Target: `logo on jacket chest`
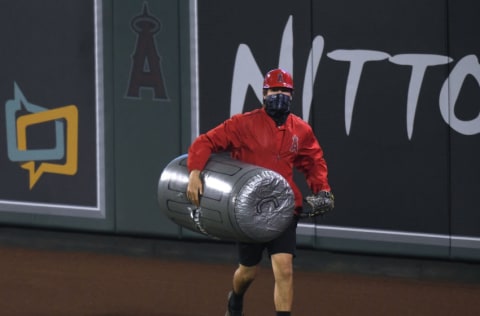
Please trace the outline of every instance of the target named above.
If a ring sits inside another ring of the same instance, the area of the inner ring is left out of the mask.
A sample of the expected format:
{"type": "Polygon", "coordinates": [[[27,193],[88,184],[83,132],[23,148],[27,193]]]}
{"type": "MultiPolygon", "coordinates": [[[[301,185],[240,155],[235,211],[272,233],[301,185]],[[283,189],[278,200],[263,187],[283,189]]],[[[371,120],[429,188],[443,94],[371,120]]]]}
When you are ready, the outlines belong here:
{"type": "Polygon", "coordinates": [[[293,135],[292,137],[292,141],[289,151],[293,153],[297,153],[298,151],[298,137],[297,135],[293,135]]]}

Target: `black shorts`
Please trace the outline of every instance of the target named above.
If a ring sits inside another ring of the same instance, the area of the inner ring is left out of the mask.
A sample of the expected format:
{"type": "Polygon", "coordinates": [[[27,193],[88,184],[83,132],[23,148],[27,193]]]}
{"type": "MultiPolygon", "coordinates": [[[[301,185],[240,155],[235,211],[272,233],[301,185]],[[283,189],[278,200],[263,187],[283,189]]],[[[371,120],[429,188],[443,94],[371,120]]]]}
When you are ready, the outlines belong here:
{"type": "Polygon", "coordinates": [[[295,216],[290,225],[282,235],[272,241],[265,243],[250,243],[238,242],[238,249],[239,263],[242,265],[251,267],[257,265],[262,260],[263,252],[266,248],[269,256],[278,253],[287,253],[292,254],[295,258],[296,242],[296,230],[298,218],[295,216]]]}

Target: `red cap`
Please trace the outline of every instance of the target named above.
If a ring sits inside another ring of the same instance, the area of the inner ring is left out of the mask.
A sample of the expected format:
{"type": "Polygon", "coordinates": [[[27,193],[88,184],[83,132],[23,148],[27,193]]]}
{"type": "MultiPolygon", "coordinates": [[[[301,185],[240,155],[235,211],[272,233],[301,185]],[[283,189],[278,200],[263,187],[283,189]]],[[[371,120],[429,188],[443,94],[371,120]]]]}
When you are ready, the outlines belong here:
{"type": "Polygon", "coordinates": [[[264,81],[263,88],[266,89],[278,87],[282,87],[291,89],[293,90],[294,89],[292,76],[287,72],[282,69],[273,69],[266,74],[264,81]]]}

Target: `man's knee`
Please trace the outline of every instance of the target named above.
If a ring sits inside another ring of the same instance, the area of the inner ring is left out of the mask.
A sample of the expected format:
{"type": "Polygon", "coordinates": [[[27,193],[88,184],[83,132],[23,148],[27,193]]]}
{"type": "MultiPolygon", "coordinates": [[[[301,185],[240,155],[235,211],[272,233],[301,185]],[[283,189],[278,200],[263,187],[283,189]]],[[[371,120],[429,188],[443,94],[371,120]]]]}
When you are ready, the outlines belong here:
{"type": "Polygon", "coordinates": [[[289,254],[285,254],[281,253],[283,254],[276,254],[271,256],[274,275],[277,280],[290,280],[293,276],[293,261],[292,263],[293,257],[289,254]]]}
{"type": "Polygon", "coordinates": [[[257,267],[255,266],[250,267],[246,266],[240,264],[237,269],[236,272],[236,273],[238,276],[239,277],[247,282],[250,282],[254,280],[257,274],[257,267]]]}

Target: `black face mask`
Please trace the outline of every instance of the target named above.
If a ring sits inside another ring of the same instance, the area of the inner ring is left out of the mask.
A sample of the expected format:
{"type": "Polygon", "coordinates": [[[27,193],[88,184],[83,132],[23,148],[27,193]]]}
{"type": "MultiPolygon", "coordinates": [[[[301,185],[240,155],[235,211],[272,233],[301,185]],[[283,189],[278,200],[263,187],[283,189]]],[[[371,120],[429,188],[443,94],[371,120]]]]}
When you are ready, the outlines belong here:
{"type": "Polygon", "coordinates": [[[274,94],[266,96],[264,100],[265,108],[268,115],[275,121],[277,126],[283,125],[287,118],[290,113],[291,97],[284,94],[280,93],[278,94],[274,94]]]}

